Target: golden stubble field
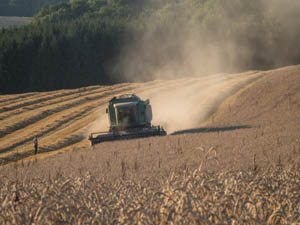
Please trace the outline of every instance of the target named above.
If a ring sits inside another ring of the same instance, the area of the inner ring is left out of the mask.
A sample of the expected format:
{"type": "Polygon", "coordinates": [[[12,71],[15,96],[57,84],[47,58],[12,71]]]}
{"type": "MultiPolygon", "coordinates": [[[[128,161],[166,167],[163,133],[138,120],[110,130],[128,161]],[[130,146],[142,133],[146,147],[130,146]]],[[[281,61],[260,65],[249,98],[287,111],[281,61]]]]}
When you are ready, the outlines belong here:
{"type": "Polygon", "coordinates": [[[1,115],[22,116],[22,108],[39,103],[32,104],[33,99],[24,104],[26,98],[30,99],[39,95],[50,98],[31,111],[27,109],[28,115],[38,109],[42,112],[43,107],[53,113],[37,121],[10,132],[19,132],[23,129],[33,128],[28,138],[12,156],[2,155],[2,160],[8,160],[30,156],[14,164],[7,164],[0,169],[0,224],[200,224],[298,224],[300,220],[300,182],[299,165],[300,144],[299,120],[295,119],[300,117],[300,66],[294,66],[271,71],[260,72],[256,71],[232,75],[219,74],[211,77],[191,78],[169,81],[157,81],[141,84],[123,84],[111,87],[90,87],[85,89],[51,92],[53,99],[49,93],[30,93],[18,96],[2,96],[0,102],[4,104],[4,99],[15,102],[15,106],[4,105],[13,112],[1,115]],[[93,130],[104,129],[107,125],[103,116],[106,103],[98,103],[107,101],[113,94],[133,91],[144,98],[149,97],[153,106],[155,124],[162,124],[173,135],[143,139],[102,143],[92,148],[87,147],[86,135],[93,130]],[[40,133],[41,149],[48,149],[36,157],[32,155],[32,137],[40,133]],[[39,131],[51,125],[51,115],[57,120],[50,133],[39,131]],[[79,112],[82,105],[88,108],[83,108],[77,119],[72,119],[71,115],[76,115],[72,109],[76,108],[79,112]],[[22,107],[13,109],[18,105],[19,100],[24,103],[22,107]],[[22,145],[28,146],[28,150],[24,147],[24,153],[20,149],[22,145]],[[107,88],[105,97],[101,88],[107,88]],[[69,96],[57,96],[69,92],[69,96]],[[51,107],[56,107],[56,111],[51,111],[51,107]],[[46,146],[56,146],[52,150],[46,146]],[[50,123],[43,123],[48,118],[50,123]],[[53,101],[52,105],[46,101],[53,101]],[[94,97],[89,96],[90,91],[94,97]],[[82,139],[76,139],[76,135],[82,139]]]}
{"type": "Polygon", "coordinates": [[[52,152],[59,150],[63,150],[85,148],[90,147],[87,138],[90,132],[95,131],[108,131],[108,121],[105,113],[105,109],[109,100],[114,96],[126,93],[136,93],[143,98],[150,98],[153,107],[154,119],[153,123],[162,125],[170,132],[177,130],[190,128],[198,125],[200,121],[207,117],[212,110],[221,102],[219,101],[229,95],[233,91],[240,88],[247,83],[259,78],[260,74],[256,72],[250,72],[245,74],[229,75],[220,74],[208,77],[199,77],[165,81],[161,80],[145,83],[134,83],[120,84],[112,86],[97,86],[82,88],[74,90],[64,90],[49,92],[33,93],[29,93],[18,95],[7,95],[0,96],[0,163],[4,164],[33,155],[33,140],[36,135],[39,139],[40,153],[52,152]]]}

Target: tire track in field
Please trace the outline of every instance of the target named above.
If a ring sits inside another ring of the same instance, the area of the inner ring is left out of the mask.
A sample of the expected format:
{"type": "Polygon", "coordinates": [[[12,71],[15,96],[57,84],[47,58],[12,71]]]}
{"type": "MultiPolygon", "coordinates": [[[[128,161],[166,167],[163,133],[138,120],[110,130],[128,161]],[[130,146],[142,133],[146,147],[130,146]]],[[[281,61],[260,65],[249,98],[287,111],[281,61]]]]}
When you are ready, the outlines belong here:
{"type": "MultiPolygon", "coordinates": [[[[107,95],[111,92],[113,91],[109,90],[108,90],[103,92],[94,94],[92,96],[88,96],[82,97],[78,99],[74,99],[47,107],[46,109],[31,111],[24,113],[25,115],[16,116],[9,121],[5,121],[6,125],[0,128],[0,138],[2,138],[11,133],[17,130],[22,129],[47,117],[54,114],[67,109],[83,104],[87,102],[96,100],[101,98],[107,95]]],[[[112,92],[117,93],[126,90],[130,90],[131,88],[126,86],[118,88],[114,91],[112,92]]]]}
{"type": "MultiPolygon", "coordinates": [[[[14,99],[10,100],[6,100],[5,102],[5,99],[1,105],[0,103],[0,107],[4,107],[4,108],[8,105],[13,104],[17,104],[19,102],[26,101],[30,101],[28,100],[33,99],[40,98],[47,95],[47,92],[35,92],[30,95],[26,96],[22,97],[24,96],[17,97],[14,99]]],[[[48,95],[50,93],[49,91],[48,95]]]]}
{"type": "Polygon", "coordinates": [[[29,97],[31,97],[37,94],[36,92],[32,92],[30,93],[23,94],[11,95],[0,95],[0,107],[6,104],[8,103],[6,102],[16,102],[21,99],[25,99],[29,97]]]}
{"type": "MultiPolygon", "coordinates": [[[[120,92],[130,90],[132,87],[125,87],[117,88],[113,90],[108,90],[89,97],[89,99],[84,98],[78,101],[63,104],[50,110],[43,111],[37,115],[23,122],[22,121],[9,128],[10,128],[12,132],[6,131],[10,136],[14,137],[15,135],[14,131],[21,130],[17,128],[21,128],[24,130],[21,132],[26,133],[27,131],[23,129],[31,125],[35,127],[37,123],[44,119],[49,120],[48,123],[51,126],[46,130],[49,132],[54,129],[53,127],[57,128],[63,125],[65,121],[71,121],[70,118],[76,118],[84,113],[84,111],[89,111],[97,106],[98,102],[92,107],[88,108],[88,105],[98,100],[110,95],[116,94],[120,92]],[[70,117],[67,119],[58,120],[60,114],[64,114],[64,110],[72,109],[69,113],[74,115],[62,115],[62,118],[70,117]],[[87,105],[87,106],[80,111],[80,108],[87,105]],[[75,110],[79,110],[76,113],[75,110]],[[52,120],[51,118],[52,115],[52,120]],[[25,127],[24,125],[25,122],[25,127]]],[[[0,152],[4,152],[10,149],[8,146],[5,151],[1,148],[0,152]]],[[[29,130],[32,132],[33,129],[30,126],[29,130]]],[[[47,125],[47,123],[43,123],[43,127],[47,125]]],[[[10,138],[5,136],[5,139],[10,138]]],[[[24,141],[19,141],[20,144],[24,141]]],[[[36,135],[32,135],[32,138],[36,135]]],[[[4,142],[2,139],[2,143],[4,142]]],[[[12,144],[15,145],[17,144],[12,144]]]]}
{"type": "Polygon", "coordinates": [[[75,92],[65,94],[65,92],[63,93],[58,94],[57,96],[53,96],[48,100],[41,101],[35,104],[26,107],[21,110],[18,110],[10,111],[0,114],[0,120],[5,120],[13,116],[16,116],[29,111],[31,110],[35,110],[44,107],[48,107],[48,106],[57,104],[71,100],[82,98],[85,96],[91,95],[102,91],[103,90],[107,89],[107,87],[105,86],[99,86],[92,89],[86,90],[83,92],[73,91],[75,92]]]}
{"type": "MultiPolygon", "coordinates": [[[[91,91],[103,88],[104,87],[94,87],[88,90],[84,90],[83,92],[79,92],[78,90],[74,90],[66,92],[60,92],[54,91],[56,92],[51,92],[48,94],[44,94],[47,96],[43,97],[38,96],[37,95],[35,99],[29,99],[26,101],[18,102],[11,104],[9,104],[4,107],[0,108],[0,113],[5,112],[11,113],[10,111],[29,106],[28,110],[33,110],[39,107],[39,106],[42,107],[47,104],[49,104],[49,102],[49,100],[57,100],[52,103],[50,103],[51,104],[59,103],[58,99],[62,97],[71,96],[75,94],[79,95],[79,94],[83,96],[86,95],[90,94],[91,91]],[[41,105],[36,105],[39,103],[41,103],[41,105]]],[[[2,119],[1,116],[0,119],[2,119]]]]}
{"type": "Polygon", "coordinates": [[[0,104],[0,107],[4,105],[11,104],[9,105],[16,104],[28,101],[32,101],[32,100],[41,98],[45,96],[51,96],[59,94],[64,94],[68,95],[68,93],[79,93],[79,89],[81,91],[87,89],[93,89],[96,87],[101,87],[99,86],[90,86],[90,87],[74,89],[67,89],[51,91],[43,92],[33,92],[26,94],[21,94],[22,96],[16,95],[11,95],[6,101],[5,104],[0,104]],[[24,95],[24,98],[23,96],[24,95]]]}

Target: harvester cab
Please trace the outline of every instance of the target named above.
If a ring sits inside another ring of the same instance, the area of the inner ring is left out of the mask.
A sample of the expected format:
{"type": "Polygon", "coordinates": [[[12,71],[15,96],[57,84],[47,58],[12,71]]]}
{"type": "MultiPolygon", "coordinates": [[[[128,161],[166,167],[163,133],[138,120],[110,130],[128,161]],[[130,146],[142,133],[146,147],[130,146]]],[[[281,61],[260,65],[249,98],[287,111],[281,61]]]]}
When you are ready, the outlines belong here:
{"type": "Polygon", "coordinates": [[[134,94],[128,94],[114,97],[110,100],[106,112],[108,115],[110,126],[108,132],[104,132],[92,133],[89,138],[91,145],[102,142],[106,141],[110,141],[136,138],[153,136],[162,135],[166,135],[166,131],[162,127],[158,126],[151,126],[152,114],[152,110],[149,99],[144,101],[134,94]]]}

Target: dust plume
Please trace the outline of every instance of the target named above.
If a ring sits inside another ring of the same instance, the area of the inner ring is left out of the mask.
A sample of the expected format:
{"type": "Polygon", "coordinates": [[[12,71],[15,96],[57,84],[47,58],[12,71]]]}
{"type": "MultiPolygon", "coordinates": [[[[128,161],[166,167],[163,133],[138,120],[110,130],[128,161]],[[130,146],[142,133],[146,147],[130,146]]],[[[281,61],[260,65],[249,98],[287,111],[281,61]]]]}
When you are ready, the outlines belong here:
{"type": "Polygon", "coordinates": [[[260,71],[248,71],[250,72],[235,74],[217,74],[204,77],[195,77],[176,79],[171,83],[164,82],[165,84],[161,90],[157,90],[153,86],[153,90],[137,93],[142,99],[149,98],[152,106],[153,114],[153,120],[151,124],[163,126],[166,131],[170,134],[176,131],[180,131],[190,129],[197,128],[215,112],[222,101],[246,85],[261,77],[260,71]]]}
{"type": "Polygon", "coordinates": [[[300,7],[300,2],[293,0],[284,1],[274,0],[232,1],[194,0],[182,0],[167,4],[156,10],[146,18],[142,17],[137,22],[141,28],[137,30],[133,29],[132,34],[125,43],[117,62],[113,70],[127,81],[146,81],[156,79],[168,79],[172,78],[205,75],[223,72],[239,72],[251,69],[267,69],[296,63],[300,63],[300,55],[298,38],[300,34],[300,19],[299,15],[300,7]]]}
{"type": "Polygon", "coordinates": [[[171,87],[166,86],[164,90],[157,92],[138,94],[143,98],[149,98],[152,106],[153,114],[153,124],[163,126],[165,130],[169,133],[176,131],[197,127],[201,121],[206,118],[216,97],[214,89],[224,84],[219,76],[217,80],[212,79],[216,77],[210,77],[209,79],[189,78],[175,80],[179,83],[183,84],[183,86],[178,85],[171,87]],[[217,83],[213,85],[209,84],[213,81],[217,83]]]}
{"type": "Polygon", "coordinates": [[[185,0],[170,4],[152,14],[144,24],[142,31],[133,32],[131,37],[126,43],[121,53],[117,64],[114,69],[124,76],[126,80],[137,82],[156,79],[165,80],[182,78],[177,82],[179,83],[188,78],[197,76],[199,80],[194,85],[182,83],[180,87],[168,91],[164,93],[158,92],[144,97],[150,97],[154,110],[154,123],[165,125],[169,131],[191,128],[197,125],[197,121],[203,120],[211,110],[202,105],[206,104],[215,107],[217,100],[226,97],[224,90],[228,73],[238,73],[242,71],[272,68],[288,64],[300,59],[298,48],[290,46],[298,43],[297,38],[299,31],[300,23],[299,16],[295,16],[300,10],[300,2],[291,0],[287,1],[274,0],[270,1],[264,0],[257,0],[249,2],[243,1],[195,1],[185,0]],[[220,73],[212,79],[210,75],[220,73]]]}
{"type": "Polygon", "coordinates": [[[300,2],[292,0],[285,1],[275,0],[234,1],[190,0],[174,2],[156,10],[146,18],[142,18],[140,24],[141,28],[137,30],[133,29],[131,36],[127,38],[117,61],[112,70],[126,81],[137,82],[155,80],[173,80],[178,83],[177,87],[145,93],[140,93],[143,98],[149,98],[153,106],[154,124],[163,125],[170,132],[180,129],[186,129],[195,127],[211,113],[218,103],[234,90],[230,80],[230,74],[251,70],[263,70],[300,62],[300,56],[298,40],[299,35],[300,19],[298,15],[300,10],[300,2]]]}
{"type": "Polygon", "coordinates": [[[99,132],[107,132],[109,129],[109,125],[108,116],[103,109],[101,112],[99,112],[99,117],[98,119],[94,121],[90,124],[84,130],[82,134],[85,137],[90,137],[88,136],[92,133],[99,132]]]}

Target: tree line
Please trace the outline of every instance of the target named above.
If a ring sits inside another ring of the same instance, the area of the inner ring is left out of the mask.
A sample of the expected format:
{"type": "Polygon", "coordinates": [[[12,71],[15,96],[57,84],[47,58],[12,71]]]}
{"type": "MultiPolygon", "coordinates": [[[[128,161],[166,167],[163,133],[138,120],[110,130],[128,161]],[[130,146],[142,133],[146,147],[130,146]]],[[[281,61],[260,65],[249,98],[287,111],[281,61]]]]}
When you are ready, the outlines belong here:
{"type": "Polygon", "coordinates": [[[156,73],[160,70],[174,74],[186,74],[205,73],[222,71],[229,72],[250,69],[267,69],[279,66],[300,63],[300,52],[297,47],[299,34],[300,20],[298,16],[300,4],[294,1],[266,0],[255,0],[251,1],[237,0],[116,0],[72,0],[54,4],[41,8],[35,15],[33,21],[29,24],[20,28],[2,29],[0,33],[0,93],[16,93],[30,91],[42,91],[66,88],[74,88],[98,84],[110,84],[127,81],[141,81],[154,79],[156,73]]]}

